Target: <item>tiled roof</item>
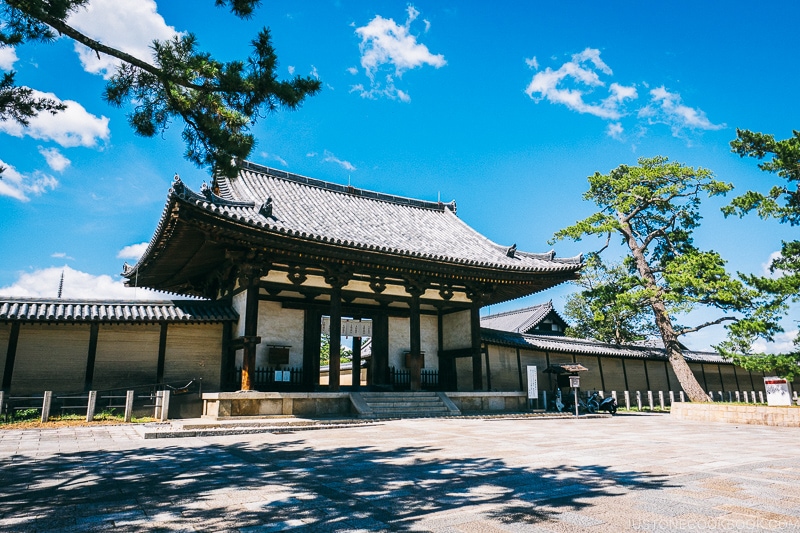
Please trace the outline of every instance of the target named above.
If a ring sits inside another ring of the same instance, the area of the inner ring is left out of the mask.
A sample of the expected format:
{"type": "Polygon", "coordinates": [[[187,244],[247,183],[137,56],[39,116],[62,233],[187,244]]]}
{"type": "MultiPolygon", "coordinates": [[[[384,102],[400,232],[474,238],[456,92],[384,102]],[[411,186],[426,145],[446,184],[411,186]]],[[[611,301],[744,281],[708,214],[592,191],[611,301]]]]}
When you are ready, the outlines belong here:
{"type": "Polygon", "coordinates": [[[551,300],[549,302],[529,307],[506,312],[489,315],[481,317],[481,326],[487,328],[512,332],[526,332],[541,322],[546,316],[552,312],[556,313],[551,300]]]}
{"type": "Polygon", "coordinates": [[[118,301],[108,300],[104,301],[47,299],[1,299],[0,304],[0,321],[51,322],[62,322],[75,323],[84,322],[143,323],[166,322],[199,323],[234,321],[238,319],[237,313],[230,306],[216,302],[193,300],[157,301],[118,301]]]}
{"type": "MultiPolygon", "coordinates": [[[[532,350],[589,355],[644,359],[655,359],[666,360],[667,356],[663,348],[629,345],[616,345],[585,339],[539,335],[530,335],[485,328],[481,328],[481,337],[483,341],[492,344],[509,346],[532,350]]],[[[684,350],[683,355],[688,362],[723,363],[731,363],[715,352],[703,352],[684,350]]]]}
{"type": "Polygon", "coordinates": [[[472,266],[499,268],[507,271],[568,273],[577,271],[581,265],[581,257],[556,258],[554,252],[530,253],[511,250],[511,246],[494,243],[461,221],[455,214],[455,205],[404,198],[321,181],[245,162],[239,175],[233,179],[218,177],[219,197],[206,188],[202,194],[194,193],[177,180],[171,194],[181,199],[224,218],[268,232],[351,248],[472,266]]]}

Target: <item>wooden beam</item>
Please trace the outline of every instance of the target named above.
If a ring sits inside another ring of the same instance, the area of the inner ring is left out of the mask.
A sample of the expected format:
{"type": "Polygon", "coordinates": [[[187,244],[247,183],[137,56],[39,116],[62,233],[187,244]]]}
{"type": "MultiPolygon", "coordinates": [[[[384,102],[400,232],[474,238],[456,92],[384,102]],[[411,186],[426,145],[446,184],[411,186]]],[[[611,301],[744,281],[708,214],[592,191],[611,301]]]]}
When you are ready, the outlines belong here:
{"type": "Polygon", "coordinates": [[[162,322],[161,324],[158,353],[156,383],[163,383],[165,370],[166,348],[167,342],[168,322],[162,322]]]}
{"type": "Polygon", "coordinates": [[[356,391],[360,389],[361,373],[361,364],[362,360],[361,356],[362,342],[362,337],[353,337],[352,360],[352,368],[351,379],[352,389],[356,391]]]}
{"type": "Polygon", "coordinates": [[[2,384],[2,390],[5,392],[9,392],[11,386],[15,360],[20,328],[20,322],[13,322],[11,326],[10,335],[8,341],[2,384]]]}
{"type": "Polygon", "coordinates": [[[307,308],[304,313],[303,363],[303,375],[304,387],[311,392],[319,384],[320,372],[320,353],[321,331],[321,314],[319,310],[315,308],[307,308]]]}
{"type": "Polygon", "coordinates": [[[476,301],[473,305],[470,311],[471,335],[472,362],[473,372],[473,389],[477,391],[482,390],[483,384],[482,374],[481,349],[480,326],[480,306],[476,301]]]}
{"type": "Polygon", "coordinates": [[[418,292],[414,292],[411,297],[410,306],[410,366],[409,370],[410,374],[410,387],[412,391],[417,391],[421,390],[421,365],[422,361],[421,348],[421,332],[420,309],[420,300],[418,292]]]}
{"type": "Polygon", "coordinates": [[[93,377],[96,358],[97,346],[99,331],[99,323],[92,323],[90,326],[90,334],[87,357],[84,385],[84,391],[86,392],[92,390],[93,382],[93,377]]]}

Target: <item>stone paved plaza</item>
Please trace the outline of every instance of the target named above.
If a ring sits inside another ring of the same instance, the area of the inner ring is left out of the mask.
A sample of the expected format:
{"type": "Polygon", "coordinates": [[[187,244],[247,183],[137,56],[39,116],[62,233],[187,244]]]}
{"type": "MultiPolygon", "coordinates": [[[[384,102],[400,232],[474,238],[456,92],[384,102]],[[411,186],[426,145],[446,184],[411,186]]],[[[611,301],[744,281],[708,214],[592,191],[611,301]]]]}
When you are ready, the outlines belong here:
{"type": "Polygon", "coordinates": [[[800,531],[800,428],[753,427],[676,421],[665,415],[623,415],[604,419],[423,419],[388,421],[342,428],[276,433],[144,440],[142,427],[118,426],[50,430],[0,431],[0,531],[381,531],[491,532],[510,531],[557,532],[684,531],[800,531]]]}

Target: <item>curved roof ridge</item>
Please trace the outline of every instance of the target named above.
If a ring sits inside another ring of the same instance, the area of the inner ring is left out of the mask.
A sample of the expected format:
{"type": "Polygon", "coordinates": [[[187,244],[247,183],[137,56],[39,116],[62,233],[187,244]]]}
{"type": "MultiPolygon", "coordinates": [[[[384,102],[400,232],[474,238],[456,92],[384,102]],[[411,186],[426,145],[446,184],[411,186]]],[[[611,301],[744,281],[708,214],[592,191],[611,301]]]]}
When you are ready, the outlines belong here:
{"type": "Polygon", "coordinates": [[[523,313],[539,309],[546,306],[553,308],[552,300],[547,302],[526,307],[487,315],[480,318],[485,319],[500,317],[509,316],[523,313]]]}
{"type": "MultiPolygon", "coordinates": [[[[239,165],[241,169],[283,180],[290,181],[326,190],[364,198],[426,209],[441,211],[448,209],[456,213],[456,204],[454,200],[448,203],[430,201],[378,192],[321,180],[277,169],[247,161],[243,161],[239,165]]],[[[233,190],[229,184],[230,178],[218,177],[214,179],[222,194],[230,195],[229,200],[235,200],[233,190]]]]}

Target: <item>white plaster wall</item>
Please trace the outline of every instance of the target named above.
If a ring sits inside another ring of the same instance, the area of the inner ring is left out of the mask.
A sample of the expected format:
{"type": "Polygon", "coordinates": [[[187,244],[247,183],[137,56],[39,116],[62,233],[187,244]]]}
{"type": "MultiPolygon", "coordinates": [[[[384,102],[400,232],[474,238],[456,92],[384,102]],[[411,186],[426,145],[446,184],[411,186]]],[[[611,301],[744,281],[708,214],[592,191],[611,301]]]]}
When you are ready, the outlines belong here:
{"type": "Polygon", "coordinates": [[[233,337],[236,338],[244,335],[244,327],[246,304],[246,291],[240,292],[242,293],[237,294],[232,297],[232,308],[239,314],[239,319],[233,328],[233,337]]]}
{"type": "MultiPolygon", "coordinates": [[[[405,352],[410,350],[410,318],[389,317],[389,365],[399,368],[405,368],[405,352]]],[[[425,369],[438,369],[438,317],[431,315],[420,315],[420,323],[421,351],[425,352],[425,369]]]]}
{"type": "Polygon", "coordinates": [[[425,354],[425,369],[436,369],[439,367],[438,358],[438,320],[437,316],[429,315],[421,315],[421,349],[425,354]]]}
{"type": "MultiPolygon", "coordinates": [[[[410,349],[410,318],[389,317],[388,321],[389,353],[389,367],[393,366],[400,369],[405,368],[405,360],[404,353],[410,349]]],[[[426,355],[426,364],[428,358],[426,355]]]]}
{"type": "MultiPolygon", "coordinates": [[[[279,302],[259,301],[258,334],[261,338],[261,344],[257,346],[256,367],[268,367],[267,356],[268,344],[290,346],[290,354],[289,367],[302,366],[303,355],[304,325],[304,314],[303,310],[284,309],[279,302]]],[[[237,362],[241,359],[237,351],[237,362]]]]}
{"type": "Polygon", "coordinates": [[[471,327],[470,323],[471,313],[470,309],[458,312],[448,314],[443,316],[443,348],[447,350],[465,348],[471,347],[471,327]]]}

